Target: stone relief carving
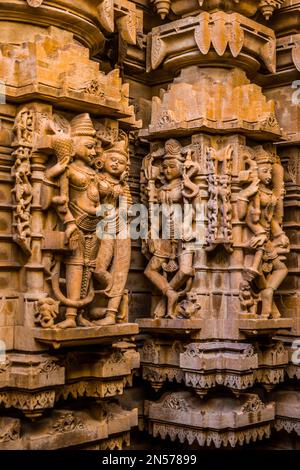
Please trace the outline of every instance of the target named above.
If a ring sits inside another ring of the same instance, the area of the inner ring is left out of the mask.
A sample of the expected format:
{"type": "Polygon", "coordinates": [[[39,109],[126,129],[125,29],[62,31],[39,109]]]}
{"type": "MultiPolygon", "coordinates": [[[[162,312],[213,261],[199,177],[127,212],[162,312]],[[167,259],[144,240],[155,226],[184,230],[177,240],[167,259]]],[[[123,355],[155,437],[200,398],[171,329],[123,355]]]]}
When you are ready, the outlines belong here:
{"type": "MultiPolygon", "coordinates": [[[[185,295],[190,288],[193,275],[193,254],[196,235],[193,231],[193,223],[189,226],[185,222],[180,226],[176,213],[176,207],[183,209],[189,207],[196,201],[199,194],[199,188],[194,180],[200,171],[198,165],[192,158],[192,148],[185,148],[176,139],[170,139],[144,158],[142,170],[142,186],[143,196],[149,206],[150,227],[149,236],[145,243],[145,252],[150,259],[145,271],[145,274],[149,279],[162,293],[163,297],[158,303],[154,312],[154,317],[160,318],[165,317],[173,318],[184,315],[188,308],[184,308],[184,304],[179,304],[180,299],[184,300],[185,295]],[[164,227],[160,226],[153,234],[155,203],[165,208],[167,215],[164,227]]],[[[196,309],[190,312],[195,313],[196,309]]]]}
{"type": "Polygon", "coordinates": [[[80,419],[79,417],[75,416],[73,412],[63,412],[59,418],[53,423],[52,428],[50,431],[50,434],[59,434],[76,430],[77,429],[82,430],[85,428],[84,424],[80,419]]]}
{"type": "MultiPolygon", "coordinates": [[[[130,260],[130,241],[125,232],[125,239],[117,236],[128,227],[120,215],[123,206],[131,202],[130,190],[126,181],[129,162],[127,136],[121,130],[114,133],[108,131],[104,133],[101,125],[97,132],[88,114],[80,114],[72,120],[69,127],[69,133],[56,131],[52,137],[53,149],[57,161],[46,169],[41,198],[43,208],[47,215],[46,225],[53,223],[53,209],[57,215],[56,226],[62,228],[49,232],[43,247],[48,254],[45,258],[50,274],[53,292],[56,300],[66,307],[65,320],[55,324],[57,328],[70,328],[78,326],[108,325],[127,320],[122,301],[130,260]],[[62,265],[65,265],[66,293],[63,292],[60,284],[62,265]],[[108,299],[106,306],[98,305],[97,300],[101,295],[108,299]],[[97,225],[101,220],[105,222],[102,233],[97,233],[97,225]],[[112,213],[106,218],[106,210],[100,215],[102,206],[112,213]],[[96,279],[99,296],[95,294],[94,282],[96,279]]],[[[57,309],[57,304],[46,299],[39,301],[37,319],[43,327],[50,327],[57,309]]]]}
{"type": "Polygon", "coordinates": [[[164,20],[171,10],[177,15],[187,14],[187,12],[195,14],[196,11],[223,9],[229,11],[233,11],[237,9],[242,13],[248,16],[253,16],[256,12],[258,8],[266,20],[269,20],[275,10],[280,8],[285,0],[255,0],[250,2],[246,0],[193,0],[188,4],[183,4],[178,0],[151,0],[158,15],[164,20]]]}
{"type": "Polygon", "coordinates": [[[227,250],[231,251],[232,239],[232,229],[231,184],[232,162],[232,155],[233,151],[232,146],[228,145],[225,149],[217,150],[211,147],[207,150],[208,180],[208,190],[209,198],[207,206],[208,212],[208,228],[206,240],[206,250],[213,249],[220,243],[224,245],[227,250]]]}
{"type": "Polygon", "coordinates": [[[288,274],[287,268],[283,261],[289,250],[289,241],[282,228],[284,187],[283,186],[283,169],[278,158],[260,145],[254,149],[253,157],[247,157],[245,163],[247,169],[240,173],[240,182],[246,184],[237,197],[237,207],[239,219],[245,221],[248,230],[245,241],[245,250],[253,251],[252,265],[244,269],[244,279],[240,286],[240,296],[242,311],[257,315],[259,303],[261,306],[261,317],[266,318],[280,318],[280,313],[273,300],[274,293],[288,274]],[[254,283],[257,291],[253,290],[254,283]]]}
{"type": "Polygon", "coordinates": [[[26,0],[29,6],[32,7],[36,8],[42,5],[43,1],[44,0],[26,0]]]}
{"type": "Polygon", "coordinates": [[[34,142],[34,112],[24,107],[18,114],[15,121],[13,129],[15,137],[12,145],[15,149],[13,155],[15,159],[15,163],[12,172],[15,182],[15,186],[12,193],[15,206],[13,215],[14,219],[13,223],[14,229],[14,239],[28,257],[31,253],[31,204],[32,200],[31,169],[31,160],[34,142]]]}

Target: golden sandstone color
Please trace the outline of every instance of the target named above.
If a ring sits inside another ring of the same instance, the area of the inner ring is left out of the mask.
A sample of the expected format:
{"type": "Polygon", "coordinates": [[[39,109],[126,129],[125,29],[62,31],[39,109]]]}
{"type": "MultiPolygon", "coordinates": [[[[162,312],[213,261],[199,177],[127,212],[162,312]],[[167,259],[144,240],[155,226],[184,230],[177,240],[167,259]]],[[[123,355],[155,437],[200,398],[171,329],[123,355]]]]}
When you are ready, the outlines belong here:
{"type": "MultiPolygon", "coordinates": [[[[261,440],[264,448],[299,448],[300,422],[300,367],[299,222],[300,166],[299,162],[300,2],[296,0],[56,0],[0,0],[0,450],[116,449],[135,448],[138,435],[176,440],[186,448],[241,446],[261,440]]],[[[153,442],[144,437],[145,450],[153,442]]]]}

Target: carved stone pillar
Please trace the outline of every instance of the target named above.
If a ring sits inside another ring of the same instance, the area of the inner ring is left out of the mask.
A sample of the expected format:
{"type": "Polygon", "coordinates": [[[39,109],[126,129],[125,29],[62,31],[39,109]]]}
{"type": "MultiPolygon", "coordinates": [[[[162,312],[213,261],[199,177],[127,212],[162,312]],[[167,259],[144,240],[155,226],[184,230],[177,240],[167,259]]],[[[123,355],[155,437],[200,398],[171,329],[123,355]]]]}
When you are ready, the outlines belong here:
{"type": "Polygon", "coordinates": [[[117,218],[120,211],[119,196],[131,201],[127,177],[129,170],[128,132],[136,127],[134,112],[128,101],[128,85],[123,84],[117,69],[104,73],[97,62],[90,59],[90,55],[103,52],[107,34],[115,32],[130,44],[136,43],[136,7],[132,2],[74,1],[63,0],[56,2],[26,0],[11,2],[2,2],[0,6],[1,36],[0,57],[0,78],[4,95],[0,105],[1,125],[0,135],[1,167],[1,274],[0,278],[1,298],[0,338],[6,348],[4,361],[0,366],[0,449],[55,449],[73,447],[88,448],[91,442],[95,449],[122,448],[130,443],[130,429],[137,424],[137,409],[127,411],[108,398],[121,395],[125,387],[131,385],[133,370],[139,367],[139,356],[135,349],[134,338],[138,331],[137,325],[128,322],[127,296],[125,286],[130,260],[130,239],[103,241],[96,233],[97,225],[105,215],[97,215],[102,205],[107,203],[108,193],[112,196],[117,218]],[[80,398],[83,404],[80,411],[76,410],[75,402],[80,398]],[[19,411],[32,420],[28,422],[14,411],[19,411]]]}
{"type": "MultiPolygon", "coordinates": [[[[284,2],[188,2],[172,1],[166,13],[155,1],[156,11],[167,20],[148,34],[147,70],[153,79],[159,75],[167,77],[168,84],[152,99],[150,124],[140,131],[140,137],[149,141],[150,151],[143,161],[141,177],[141,192],[149,207],[151,228],[156,204],[191,206],[194,212],[190,222],[191,234],[187,237],[176,236],[172,230],[166,240],[158,240],[151,234],[146,238],[144,251],[149,261],[144,273],[156,288],[152,299],[151,318],[138,319],[141,330],[152,336],[141,349],[143,376],[158,393],[157,400],[146,404],[145,419],[151,434],[205,446],[213,442],[216,447],[242,445],[258,438],[270,437],[275,417],[275,407],[269,394],[274,387],[285,380],[284,372],[288,363],[288,351],[281,336],[293,330],[293,316],[283,304],[288,301],[282,294],[290,260],[290,246],[283,221],[284,172],[276,144],[285,145],[286,136],[277,117],[276,92],[265,94],[261,85],[276,75],[276,35],[268,21],[284,2]],[[181,383],[182,390],[175,393],[167,391],[160,397],[160,390],[167,380],[181,383]],[[201,410],[203,420],[194,421],[196,410],[201,410]],[[258,412],[250,423],[247,412],[258,412]],[[213,421],[216,412],[222,426],[213,421]]],[[[178,221],[172,213],[168,224],[178,228],[178,221]]]]}

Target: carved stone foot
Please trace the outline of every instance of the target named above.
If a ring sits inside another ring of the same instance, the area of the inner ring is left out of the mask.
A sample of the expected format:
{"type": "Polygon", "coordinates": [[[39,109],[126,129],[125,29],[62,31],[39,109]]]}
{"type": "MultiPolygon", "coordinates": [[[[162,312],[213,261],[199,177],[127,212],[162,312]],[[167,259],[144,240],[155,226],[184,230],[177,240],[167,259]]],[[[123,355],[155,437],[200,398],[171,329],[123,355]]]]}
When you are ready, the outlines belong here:
{"type": "Polygon", "coordinates": [[[72,317],[68,318],[65,318],[67,319],[53,326],[54,329],[61,329],[76,328],[77,326],[75,318],[77,317],[72,317]]]}
{"type": "Polygon", "coordinates": [[[161,318],[165,317],[166,313],[166,299],[164,298],[162,298],[158,303],[155,308],[154,310],[153,317],[156,318],[161,318]]]}
{"type": "Polygon", "coordinates": [[[95,325],[100,326],[105,326],[112,325],[116,324],[116,315],[114,312],[110,312],[102,319],[98,320],[92,323],[95,325]]]}
{"type": "Polygon", "coordinates": [[[83,327],[93,327],[94,325],[93,323],[85,318],[84,318],[82,314],[80,314],[77,319],[77,325],[83,327]]]}

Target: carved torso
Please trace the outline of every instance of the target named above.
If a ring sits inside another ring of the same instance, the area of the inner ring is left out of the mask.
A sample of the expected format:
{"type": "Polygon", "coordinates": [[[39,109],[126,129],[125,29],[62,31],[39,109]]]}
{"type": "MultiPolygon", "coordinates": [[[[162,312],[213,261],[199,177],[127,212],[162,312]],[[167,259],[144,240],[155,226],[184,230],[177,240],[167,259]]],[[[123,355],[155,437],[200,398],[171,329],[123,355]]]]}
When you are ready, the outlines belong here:
{"type": "Polygon", "coordinates": [[[182,185],[181,180],[173,180],[173,181],[161,187],[158,191],[158,203],[172,204],[181,203],[183,199],[182,192],[182,185]]]}
{"type": "Polygon", "coordinates": [[[122,184],[118,181],[112,180],[108,175],[99,173],[97,176],[100,197],[102,203],[109,203],[114,205],[117,203],[117,199],[124,194],[124,188],[122,184]]]}
{"type": "Polygon", "coordinates": [[[273,217],[277,202],[277,199],[272,190],[264,186],[263,188],[261,185],[257,194],[250,205],[249,211],[252,213],[253,221],[259,223],[266,231],[270,232],[270,225],[273,217]],[[256,217],[259,217],[259,220],[255,220],[256,217]]]}
{"type": "Polygon", "coordinates": [[[100,202],[100,197],[97,176],[96,172],[92,169],[86,166],[77,166],[75,161],[70,166],[68,171],[69,177],[70,197],[71,205],[76,205],[80,209],[91,216],[95,216],[100,202]]]}

